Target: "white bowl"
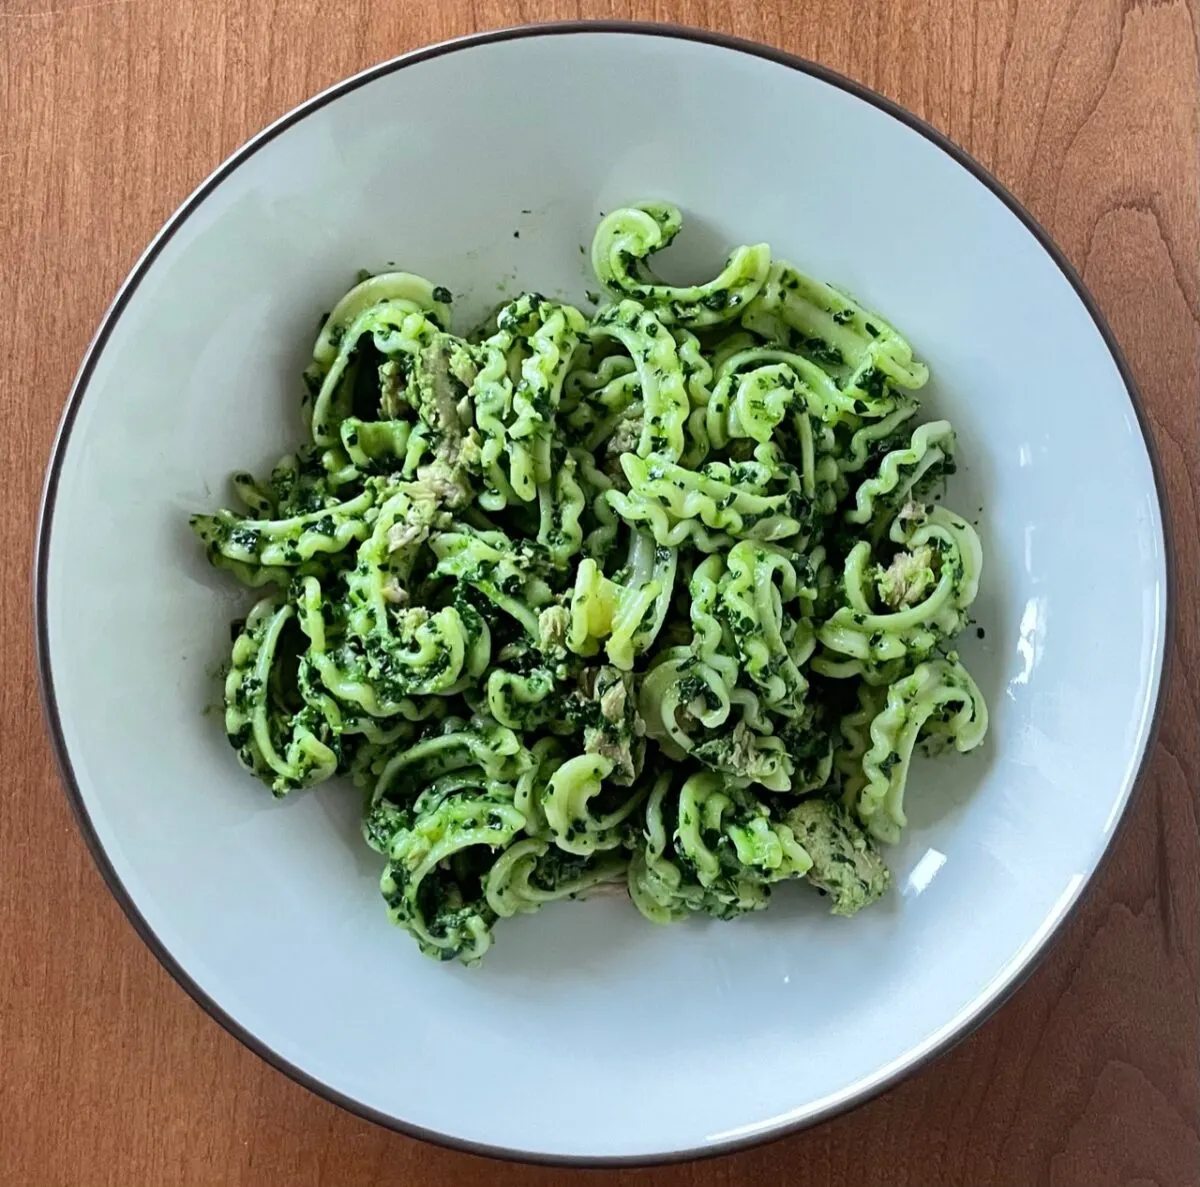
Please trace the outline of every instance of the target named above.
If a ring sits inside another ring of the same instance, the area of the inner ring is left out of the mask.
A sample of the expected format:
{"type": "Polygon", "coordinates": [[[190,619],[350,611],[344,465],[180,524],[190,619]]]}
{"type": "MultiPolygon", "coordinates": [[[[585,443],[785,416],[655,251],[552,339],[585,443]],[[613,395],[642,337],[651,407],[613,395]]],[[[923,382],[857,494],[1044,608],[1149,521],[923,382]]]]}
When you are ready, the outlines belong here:
{"type": "Polygon", "coordinates": [[[1124,814],[1152,734],[1162,677],[1169,583],[1160,489],[1129,375],[1095,306],[1053,244],[994,179],[930,128],[860,86],[773,50],[679,29],[594,25],[533,28],[474,37],[387,62],[309,101],[246,144],[181,206],[134,269],[90,347],[68,405],[48,476],[37,569],[37,625],[47,713],[79,822],[108,883],[144,939],[189,993],[251,1048],[322,1095],[395,1128],[472,1149],[542,1159],[648,1160],[723,1150],[828,1117],[891,1084],[977,1025],[1027,973],[1082,893],[1124,814]],[[579,297],[593,285],[582,252],[602,209],[649,196],[674,199],[688,214],[677,267],[710,270],[729,244],[762,240],[806,270],[845,286],[898,323],[933,369],[926,409],[954,419],[965,464],[951,484],[951,504],[980,519],[987,564],[977,615],[987,634],[962,649],[992,708],[992,732],[982,752],[920,769],[909,791],[912,825],[890,856],[896,887],[883,904],[850,922],[825,915],[818,899],[780,893],[770,912],[738,921],[655,928],[619,899],[562,905],[501,925],[498,945],[477,970],[435,964],[387,922],[378,894],[379,860],[359,839],[357,793],[331,786],[278,803],[238,768],[217,720],[203,715],[243,594],[207,567],[186,515],[218,504],[230,469],[268,463],[298,438],[296,390],[317,320],[360,268],[396,263],[464,294],[462,324],[523,285],[579,297]]]}

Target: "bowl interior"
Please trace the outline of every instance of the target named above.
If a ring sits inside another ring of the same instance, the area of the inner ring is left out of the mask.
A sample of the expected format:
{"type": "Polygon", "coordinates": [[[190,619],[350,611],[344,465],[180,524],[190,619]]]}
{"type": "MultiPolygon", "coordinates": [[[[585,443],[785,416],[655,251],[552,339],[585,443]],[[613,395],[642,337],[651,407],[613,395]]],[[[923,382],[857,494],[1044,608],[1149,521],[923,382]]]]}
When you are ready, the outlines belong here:
{"type": "Polygon", "coordinates": [[[1151,465],[1125,384],[1096,324],[1051,256],[1008,206],[941,146],[855,94],[776,61],[697,40],[592,30],[483,41],[388,66],[291,118],[222,171],[144,260],[91,360],[58,461],[43,549],[42,618],[52,700],[76,791],[112,869],[154,935],[195,985],[262,1046],[357,1107],[455,1140],[545,1156],[655,1156],[731,1143],[820,1115],[884,1083],[952,1037],[1007,989],[1074,899],[1103,851],[1130,793],[1158,695],[1166,607],[1162,528],[1151,465]],[[435,965],[387,922],[376,890],[381,861],[359,840],[357,793],[332,785],[279,804],[237,767],[213,707],[231,619],[254,599],[207,569],[186,515],[224,503],[230,470],[268,466],[299,439],[299,379],[318,319],[362,268],[405,267],[451,287],[462,327],[521,287],[581,300],[594,285],[584,251],[601,210],[652,195],[684,207],[685,232],[664,266],[683,278],[714,270],[728,245],[767,239],[776,253],[857,294],[908,334],[934,373],[925,409],[954,419],[962,454],[946,503],[980,524],[985,550],[984,586],[963,655],[991,704],[993,732],[982,752],[918,767],[910,782],[911,827],[890,855],[896,890],[854,921],[829,918],[811,893],[785,887],[762,917],[656,929],[619,898],[563,905],[499,926],[496,946],[478,971],[435,965]]]}

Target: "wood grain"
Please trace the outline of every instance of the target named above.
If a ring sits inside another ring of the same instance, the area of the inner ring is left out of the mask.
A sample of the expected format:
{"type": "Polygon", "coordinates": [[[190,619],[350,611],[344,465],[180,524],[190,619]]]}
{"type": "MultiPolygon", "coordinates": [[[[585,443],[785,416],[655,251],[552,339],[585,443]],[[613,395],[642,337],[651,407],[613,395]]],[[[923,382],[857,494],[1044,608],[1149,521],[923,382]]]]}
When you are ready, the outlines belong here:
{"type": "Polygon", "coordinates": [[[0,402],[4,518],[0,538],[14,568],[0,590],[3,672],[0,687],[5,806],[0,816],[0,1183],[36,1187],[210,1185],[233,1187],[388,1184],[524,1187],[596,1183],[661,1187],[760,1185],[1186,1187],[1200,1183],[1200,827],[1200,641],[1195,610],[1200,590],[1200,236],[1196,11],[1182,0],[766,0],[756,5],[699,0],[448,0],[429,4],[354,0],[0,0],[0,402]],[[48,750],[36,701],[28,590],[30,550],[41,478],[60,410],[82,351],[120,280],[170,211],[218,161],[258,128],[313,92],[366,65],[423,43],[501,24],[579,16],[662,19],[723,29],[808,55],[867,83],[932,121],[996,172],[1049,228],[1084,275],[1112,324],[1144,393],[1166,473],[1178,549],[1178,621],[1170,701],[1149,775],[1116,851],[1054,953],[999,1014],[942,1060],[858,1112],[766,1148],[707,1162],[648,1171],[570,1173],[482,1161],[410,1141],[344,1114],[267,1068],[197,1009],[144,949],[104,888],[74,829],[48,750]]]}

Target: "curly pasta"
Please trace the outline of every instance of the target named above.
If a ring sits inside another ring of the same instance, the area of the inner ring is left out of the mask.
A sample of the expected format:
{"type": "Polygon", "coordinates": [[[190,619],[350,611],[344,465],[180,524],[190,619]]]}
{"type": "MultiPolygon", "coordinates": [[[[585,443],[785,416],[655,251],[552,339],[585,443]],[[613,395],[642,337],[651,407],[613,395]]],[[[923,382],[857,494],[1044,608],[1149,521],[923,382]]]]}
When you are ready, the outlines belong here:
{"type": "Polygon", "coordinates": [[[646,918],[664,924],[698,912],[724,920],[763,908],[777,883],[804,880],[828,896],[833,913],[850,916],[886,891],[889,875],[877,843],[899,838],[916,744],[970,751],[984,740],[988,709],[953,648],[979,592],[983,551],[973,526],[929,498],[954,468],[955,436],[947,421],[917,422],[917,392],[929,374],[898,330],[845,294],[772,257],[765,244],[737,248],[710,282],[676,287],[655,276],[648,261],[681,232],[681,212],[666,203],[646,203],[604,216],[592,241],[593,268],[611,299],[590,320],[570,304],[525,292],[501,306],[490,327],[467,339],[452,332],[450,292],[400,271],[362,278],[323,320],[304,379],[309,439],[261,479],[239,471],[231,484],[243,508],[191,517],[211,564],[260,593],[235,635],[225,685],[225,730],[240,762],[279,796],[345,774],[364,790],[363,837],[386,861],[380,884],[389,915],[431,957],[475,963],[491,948],[497,921],[618,883],[646,918]]]}

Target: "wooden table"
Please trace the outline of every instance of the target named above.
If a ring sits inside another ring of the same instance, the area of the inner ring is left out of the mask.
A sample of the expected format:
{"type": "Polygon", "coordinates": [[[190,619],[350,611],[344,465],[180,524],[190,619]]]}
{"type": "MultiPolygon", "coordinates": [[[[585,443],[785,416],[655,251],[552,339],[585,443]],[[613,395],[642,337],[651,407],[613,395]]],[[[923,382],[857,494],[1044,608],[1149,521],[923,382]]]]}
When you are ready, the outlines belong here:
{"type": "Polygon", "coordinates": [[[1192,1185],[1200,1183],[1200,830],[1200,642],[1195,611],[1200,570],[1200,213],[1198,209],[1197,16],[1184,0],[761,0],[750,3],[651,0],[441,0],[0,0],[0,408],[4,515],[0,539],[13,567],[1,590],[4,807],[0,814],[0,1183],[14,1187],[369,1185],[524,1187],[593,1183],[682,1187],[827,1184],[853,1187],[1192,1185]],[[1179,605],[1172,691],[1151,771],[1116,851],[1054,953],[1000,1013],[939,1062],[857,1112],[766,1148],[702,1163],[647,1171],[569,1173],[480,1160],[408,1140],[343,1113],[266,1067],[198,1009],[155,962],[111,900],[76,833],[46,742],[36,698],[28,590],[30,547],[43,467],[77,361],[116,287],[152,234],[193,186],[251,133],[312,93],[367,65],[424,43],[503,24],[576,17],[656,18],[709,26],[779,45],[863,80],[933,122],[990,167],[1045,224],[1083,274],[1111,322],[1144,393],[1166,473],[1178,545],[1179,605]]]}

